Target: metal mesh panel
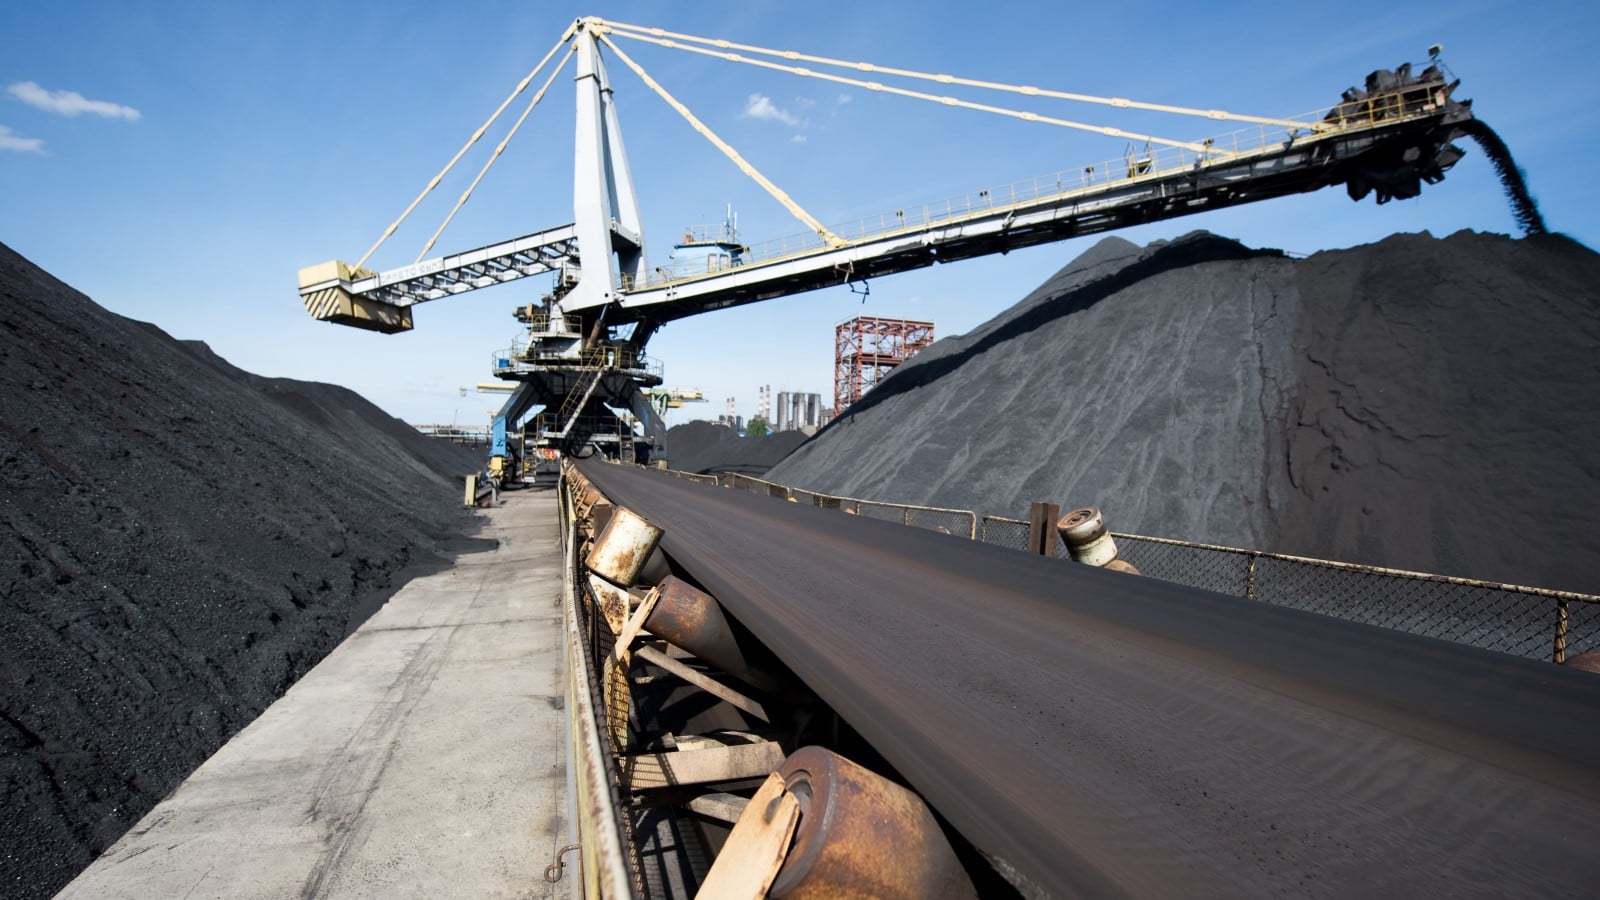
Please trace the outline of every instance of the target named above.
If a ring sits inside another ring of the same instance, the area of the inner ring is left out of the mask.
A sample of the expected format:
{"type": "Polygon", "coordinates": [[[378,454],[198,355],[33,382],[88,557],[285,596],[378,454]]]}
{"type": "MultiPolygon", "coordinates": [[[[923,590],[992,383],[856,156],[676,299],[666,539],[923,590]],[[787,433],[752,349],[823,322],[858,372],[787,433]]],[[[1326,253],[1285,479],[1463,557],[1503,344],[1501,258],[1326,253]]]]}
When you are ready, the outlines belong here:
{"type": "Polygon", "coordinates": [[[1552,653],[1557,613],[1557,600],[1488,586],[1479,586],[1351,568],[1319,565],[1302,561],[1263,556],[1257,560],[1256,599],[1350,620],[1526,657],[1550,659],[1552,653]]]}
{"type": "Polygon", "coordinates": [[[839,510],[840,506],[839,498],[807,491],[795,490],[793,494],[798,502],[815,506],[819,508],[839,510]]]}
{"type": "Polygon", "coordinates": [[[705,475],[668,469],[662,470],[670,475],[679,479],[701,484],[717,485],[718,481],[717,477],[713,475],[705,475]]]}
{"type": "MultiPolygon", "coordinates": [[[[1119,557],[1136,567],[1143,575],[1192,587],[1245,597],[1251,596],[1251,574],[1252,554],[1205,547],[1148,540],[1126,535],[1114,535],[1119,557]]],[[[1255,599],[1263,599],[1257,592],[1255,599]]]]}
{"type": "MultiPolygon", "coordinates": [[[[616,639],[605,622],[587,578],[583,576],[582,563],[577,563],[577,571],[567,573],[575,585],[579,620],[586,646],[583,662],[588,670],[592,705],[603,721],[597,723],[604,734],[612,734],[612,724],[618,717],[618,697],[614,694],[608,696],[603,676],[604,660],[611,654],[616,639]]],[[[622,777],[619,756],[612,754],[612,765],[608,780],[615,808],[621,813],[619,824],[636,897],[647,896],[639,847],[634,831],[632,817],[625,812],[633,805],[620,788],[622,777]]],[[[626,716],[625,708],[620,715],[626,716]]]]}
{"type": "MultiPolygon", "coordinates": [[[[1553,592],[1269,554],[1263,552],[1114,533],[1120,556],[1148,577],[1531,658],[1553,659],[1560,601],[1553,592]]],[[[1030,526],[1027,520],[840,497],[790,489],[751,476],[727,475],[722,483],[757,494],[794,497],[797,502],[958,535],[967,534],[985,543],[1027,552],[1030,526]]],[[[1600,650],[1600,598],[1567,594],[1566,656],[1600,650]]],[[[1057,543],[1056,557],[1068,559],[1066,548],[1057,543]]]]}
{"type": "Polygon", "coordinates": [[[879,503],[868,501],[856,500],[850,502],[850,508],[862,517],[894,522],[904,524],[905,512],[906,507],[898,505],[879,503]]]}
{"type": "Polygon", "coordinates": [[[1578,653],[1600,651],[1600,602],[1568,602],[1569,618],[1567,642],[1567,655],[1569,659],[1578,653]]]}
{"type": "Polygon", "coordinates": [[[984,516],[980,518],[978,539],[985,543],[1025,552],[1029,545],[1030,525],[1027,521],[995,516],[984,516]]]}
{"type": "Polygon", "coordinates": [[[970,538],[974,535],[975,517],[972,512],[908,506],[905,509],[905,524],[947,534],[970,538]]]}
{"type": "Polygon", "coordinates": [[[763,495],[770,495],[770,489],[773,484],[754,477],[730,473],[723,476],[725,483],[736,489],[763,495]]]}

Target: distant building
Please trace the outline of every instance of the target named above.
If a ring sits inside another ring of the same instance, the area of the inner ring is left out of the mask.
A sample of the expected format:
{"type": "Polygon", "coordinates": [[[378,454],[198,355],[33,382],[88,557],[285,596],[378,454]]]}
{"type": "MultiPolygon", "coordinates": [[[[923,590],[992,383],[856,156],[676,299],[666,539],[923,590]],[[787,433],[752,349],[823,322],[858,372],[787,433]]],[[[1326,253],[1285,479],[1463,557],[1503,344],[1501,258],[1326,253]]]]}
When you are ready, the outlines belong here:
{"type": "Polygon", "coordinates": [[[815,393],[780,392],[777,396],[775,419],[772,428],[776,432],[796,430],[815,429],[822,424],[821,394],[815,393]]]}
{"type": "Polygon", "coordinates": [[[861,316],[849,320],[836,326],[835,395],[834,417],[858,400],[894,368],[934,342],[934,323],[861,316]]]}

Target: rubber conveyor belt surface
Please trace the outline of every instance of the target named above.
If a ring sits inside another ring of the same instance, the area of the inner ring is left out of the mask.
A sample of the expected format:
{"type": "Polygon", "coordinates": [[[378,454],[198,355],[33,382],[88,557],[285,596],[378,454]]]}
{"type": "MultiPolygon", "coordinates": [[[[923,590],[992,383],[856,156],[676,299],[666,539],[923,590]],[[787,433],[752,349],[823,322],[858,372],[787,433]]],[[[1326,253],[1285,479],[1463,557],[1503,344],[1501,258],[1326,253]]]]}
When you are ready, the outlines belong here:
{"type": "Polygon", "coordinates": [[[1000,867],[1041,893],[1058,896],[1591,896],[1600,886],[1600,855],[1591,852],[1600,822],[1600,676],[1157,581],[1009,551],[960,538],[690,482],[641,469],[587,462],[580,467],[609,498],[665,528],[662,547],[865,737],[948,822],[1000,867]]]}

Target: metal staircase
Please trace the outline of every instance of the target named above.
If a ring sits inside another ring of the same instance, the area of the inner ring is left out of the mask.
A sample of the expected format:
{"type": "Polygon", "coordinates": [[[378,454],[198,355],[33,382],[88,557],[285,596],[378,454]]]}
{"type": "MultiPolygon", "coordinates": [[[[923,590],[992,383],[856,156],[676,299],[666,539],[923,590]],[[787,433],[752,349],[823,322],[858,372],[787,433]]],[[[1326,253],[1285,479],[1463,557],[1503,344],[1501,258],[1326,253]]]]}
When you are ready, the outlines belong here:
{"type": "Polygon", "coordinates": [[[563,440],[569,436],[582,411],[592,397],[606,369],[606,358],[601,356],[597,365],[580,369],[578,380],[567,394],[557,415],[556,422],[560,429],[556,437],[563,440]]]}

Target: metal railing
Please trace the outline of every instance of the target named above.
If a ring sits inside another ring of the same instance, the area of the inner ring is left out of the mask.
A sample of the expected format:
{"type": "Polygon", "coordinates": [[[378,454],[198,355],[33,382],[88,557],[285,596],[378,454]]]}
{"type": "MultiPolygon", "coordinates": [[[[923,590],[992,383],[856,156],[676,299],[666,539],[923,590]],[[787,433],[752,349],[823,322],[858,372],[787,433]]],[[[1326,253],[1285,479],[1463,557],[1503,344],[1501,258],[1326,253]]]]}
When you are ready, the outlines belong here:
{"type": "MultiPolygon", "coordinates": [[[[1427,81],[1378,96],[1345,103],[1286,118],[1299,126],[1255,125],[1195,142],[1207,148],[1205,153],[1178,146],[1131,148],[1120,157],[1053,173],[828,225],[828,231],[849,243],[913,232],[978,216],[1054,202],[1070,202],[1140,181],[1158,181],[1180,173],[1202,171],[1211,166],[1234,165],[1314,141],[1337,137],[1408,118],[1429,116],[1440,106],[1442,81],[1427,81]]],[[[817,232],[801,232],[745,246],[739,265],[749,266],[832,249],[817,232]]],[[[665,265],[644,280],[643,288],[712,275],[724,270],[679,272],[665,265]]]]}
{"type": "MultiPolygon", "coordinates": [[[[623,860],[635,897],[645,897],[645,879],[635,826],[635,817],[629,795],[623,788],[625,778],[622,763],[626,746],[617,742],[617,735],[627,735],[630,702],[626,678],[608,677],[605,661],[611,657],[617,639],[603,622],[595,596],[583,569],[581,565],[567,574],[575,587],[578,626],[583,644],[575,653],[586,670],[589,704],[606,746],[603,756],[606,766],[603,785],[593,786],[608,792],[610,806],[617,812],[616,823],[620,831],[623,860]]],[[[575,533],[569,540],[577,540],[575,533]]]]}
{"type": "Polygon", "coordinates": [[[587,348],[576,355],[557,349],[547,348],[538,341],[529,342],[518,339],[508,349],[492,351],[491,356],[491,372],[512,371],[525,364],[540,364],[557,363],[591,369],[610,369],[642,372],[660,378],[664,372],[662,363],[640,350],[624,346],[603,346],[587,348]]]}
{"type": "Polygon", "coordinates": [[[1563,663],[1565,656],[1600,648],[1600,597],[1554,590],[1128,534],[1115,534],[1121,556],[1146,575],[1223,593],[1530,658],[1547,658],[1563,663]]]}
{"type": "MultiPolygon", "coordinates": [[[[714,480],[725,486],[829,509],[836,509],[848,514],[903,524],[973,539],[976,535],[977,516],[970,511],[901,504],[822,494],[792,488],[751,476],[727,473],[714,480]]],[[[708,476],[689,476],[698,480],[708,476]]],[[[674,473],[682,477],[689,473],[674,473]]]]}
{"type": "Polygon", "coordinates": [[[644,896],[644,881],[628,797],[622,789],[623,777],[613,737],[618,731],[616,692],[607,689],[604,661],[609,658],[616,640],[603,620],[583,565],[583,541],[569,488],[564,485],[561,500],[564,579],[562,603],[566,640],[569,720],[574,808],[582,850],[580,857],[581,885],[575,892],[587,896],[644,896]]]}
{"type": "MultiPolygon", "coordinates": [[[[622,440],[624,436],[637,436],[631,429],[631,422],[616,414],[603,415],[580,415],[575,418],[568,433],[603,442],[607,442],[613,439],[622,440]]],[[[541,436],[552,436],[561,433],[563,423],[558,414],[541,412],[534,417],[532,433],[541,436]]]]}
{"type": "MultiPolygon", "coordinates": [[[[1138,568],[1142,575],[1193,587],[1515,655],[1561,663],[1569,656],[1600,649],[1600,596],[1386,568],[1141,535],[1113,532],[1121,558],[1138,568]]],[[[960,536],[1019,551],[1029,548],[1029,521],[957,510],[840,497],[802,490],[746,475],[707,476],[668,470],[668,474],[698,483],[712,484],[960,536]]],[[[1065,547],[1057,543],[1057,557],[1068,559],[1065,547]]]]}

